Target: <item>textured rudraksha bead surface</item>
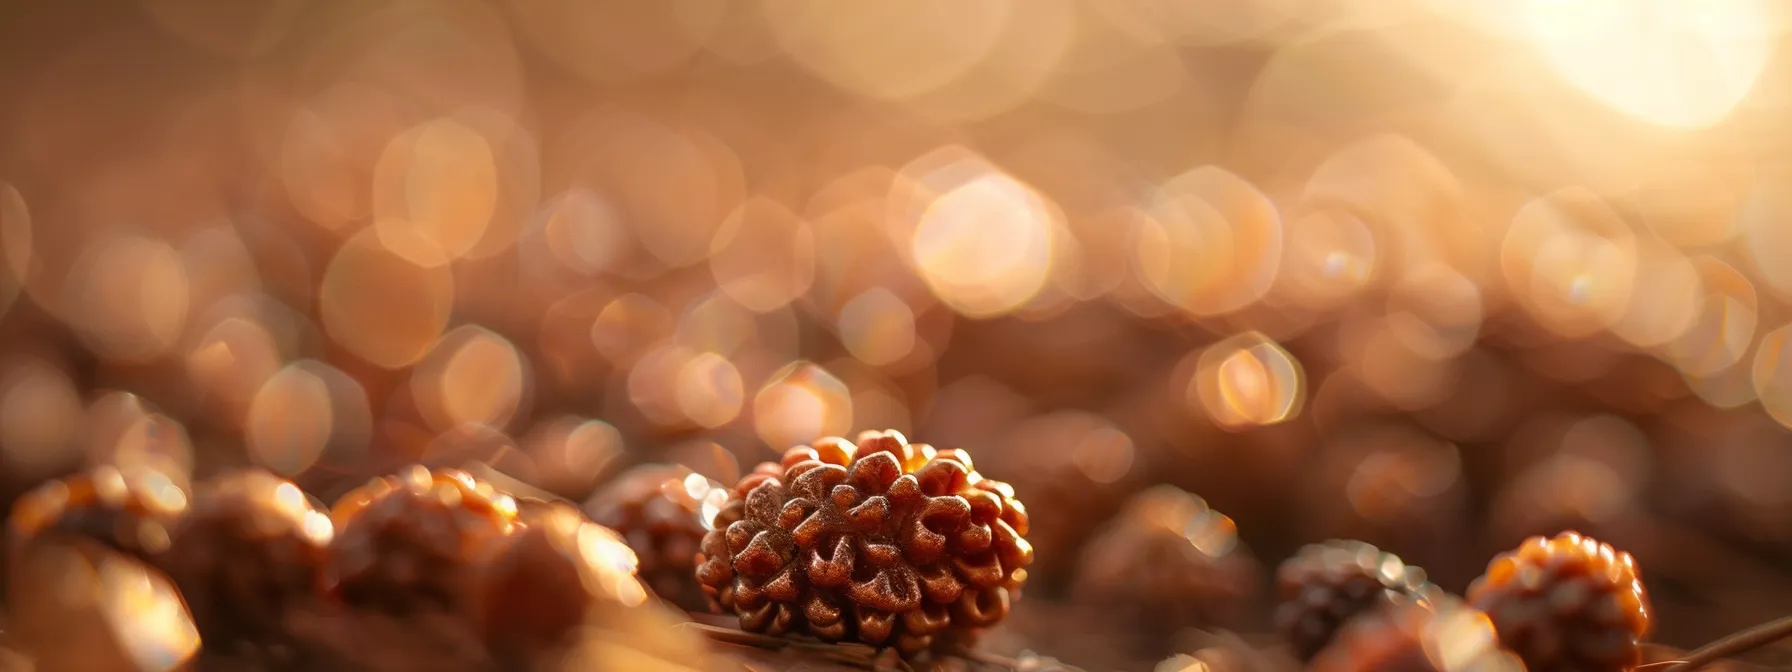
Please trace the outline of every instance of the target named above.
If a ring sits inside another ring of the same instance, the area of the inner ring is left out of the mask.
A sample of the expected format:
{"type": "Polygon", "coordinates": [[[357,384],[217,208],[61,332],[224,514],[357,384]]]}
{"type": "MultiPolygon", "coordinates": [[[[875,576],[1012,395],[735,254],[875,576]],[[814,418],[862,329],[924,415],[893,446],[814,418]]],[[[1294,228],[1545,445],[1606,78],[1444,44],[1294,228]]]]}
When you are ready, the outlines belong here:
{"type": "Polygon", "coordinates": [[[1260,575],[1257,564],[1239,544],[1235,523],[1198,497],[1171,486],[1158,486],[1136,495],[1113,521],[1086,546],[1072,592],[1078,601],[1128,621],[1128,625],[1141,631],[1159,634],[1189,627],[1237,627],[1255,592],[1260,575]]]}
{"type": "Polygon", "coordinates": [[[262,470],[247,470],[224,476],[200,488],[193,505],[175,532],[174,541],[164,564],[182,592],[208,642],[221,642],[240,637],[259,639],[279,632],[286,607],[314,597],[323,586],[333,526],[327,514],[317,509],[295,484],[262,470]]]}
{"type": "Polygon", "coordinates": [[[494,546],[481,564],[473,589],[474,623],[501,669],[552,670],[669,669],[709,670],[708,651],[699,635],[674,625],[682,616],[653,599],[636,574],[636,555],[616,532],[587,520],[577,508],[564,502],[536,503],[523,509],[518,526],[494,546]]]}
{"type": "Polygon", "coordinates": [[[1014,593],[1024,582],[1033,551],[1025,539],[1027,514],[1006,484],[981,477],[965,452],[909,443],[898,432],[863,433],[855,443],[835,437],[787,451],[780,465],[764,466],[741,480],[704,539],[697,576],[720,607],[737,615],[744,629],[772,634],[805,633],[821,639],[893,646],[906,655],[928,650],[943,633],[956,646],[1006,616],[1014,593]]]}
{"type": "Polygon", "coordinates": [[[1487,613],[1500,633],[1502,644],[1519,655],[1531,671],[1597,672],[1631,670],[1642,662],[1641,643],[1651,627],[1651,606],[1632,556],[1577,532],[1564,532],[1553,538],[1533,537],[1491,561],[1485,574],[1469,586],[1467,602],[1487,613]]]}
{"type": "Polygon", "coordinates": [[[331,548],[331,560],[341,598],[352,605],[377,608],[398,614],[423,609],[453,610],[463,606],[465,587],[470,584],[475,562],[515,525],[516,507],[514,500],[464,472],[450,469],[431,471],[418,465],[349,492],[337,501],[331,513],[336,532],[331,548]]]}
{"type": "Polygon", "coordinates": [[[619,533],[639,558],[639,573],[643,581],[661,598],[686,610],[699,611],[707,608],[707,599],[694,577],[695,560],[701,541],[707,530],[699,518],[705,496],[723,487],[680,465],[648,464],[629,470],[604,487],[585,505],[584,510],[593,521],[619,533]]]}
{"type": "Polygon", "coordinates": [[[101,466],[37,487],[13,505],[8,518],[9,543],[15,553],[22,544],[42,535],[75,535],[140,557],[153,558],[169,548],[174,527],[187,508],[189,495],[168,477],[151,469],[122,469],[111,466],[101,466]]]}
{"type": "Polygon", "coordinates": [[[1525,669],[1516,656],[1500,648],[1493,625],[1484,613],[1453,600],[1427,601],[1399,595],[1389,603],[1354,618],[1339,631],[1333,642],[1320,651],[1308,667],[1312,672],[1452,672],[1459,670],[1482,672],[1519,672],[1525,669]]]}
{"type": "Polygon", "coordinates": [[[1278,604],[1275,614],[1276,625],[1301,660],[1308,660],[1332,640],[1338,630],[1354,617],[1385,605],[1403,596],[1425,599],[1436,597],[1440,591],[1427,581],[1423,570],[1407,565],[1398,557],[1361,541],[1334,540],[1319,544],[1309,545],[1279,566],[1277,580],[1278,604]]]}
{"type": "Polygon", "coordinates": [[[477,614],[482,633],[498,649],[511,651],[560,642],[582,622],[595,600],[620,600],[635,606],[646,601],[646,592],[635,577],[636,556],[614,532],[587,522],[575,507],[558,504],[535,509],[525,516],[525,523],[493,546],[490,556],[482,561],[475,585],[477,614]]]}

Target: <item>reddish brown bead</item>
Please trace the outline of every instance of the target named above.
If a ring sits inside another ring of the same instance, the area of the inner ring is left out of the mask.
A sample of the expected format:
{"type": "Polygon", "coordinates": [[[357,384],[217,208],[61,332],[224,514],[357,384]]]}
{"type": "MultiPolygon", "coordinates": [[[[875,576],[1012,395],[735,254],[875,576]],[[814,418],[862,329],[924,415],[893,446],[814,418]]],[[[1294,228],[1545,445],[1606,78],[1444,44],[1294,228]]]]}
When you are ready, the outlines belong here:
{"type": "Polygon", "coordinates": [[[236,638],[260,638],[278,635],[286,607],[314,597],[323,585],[333,526],[327,514],[317,509],[297,485],[262,470],[248,470],[224,476],[200,489],[190,510],[177,529],[165,565],[183,593],[207,641],[217,643],[236,638]]]}
{"type": "Polygon", "coordinates": [[[1308,667],[1311,672],[1441,672],[1461,670],[1480,672],[1523,672],[1524,666],[1515,656],[1500,648],[1492,623],[1482,612],[1455,602],[1437,603],[1402,596],[1381,607],[1357,616],[1341,629],[1332,643],[1319,652],[1308,667]]]}
{"type": "Polygon", "coordinates": [[[635,578],[636,556],[613,531],[591,524],[569,504],[531,506],[525,523],[494,545],[489,556],[482,562],[475,590],[479,624],[484,637],[497,648],[513,652],[561,642],[580,624],[595,601],[601,598],[637,605],[646,601],[646,591],[635,578]]]}
{"type": "Polygon", "coordinates": [[[506,669],[703,669],[708,652],[696,634],[674,627],[674,613],[653,600],[636,575],[636,555],[615,532],[589,521],[569,503],[529,506],[522,525],[493,548],[481,566],[475,587],[475,620],[482,638],[506,669]]]}
{"type": "Polygon", "coordinates": [[[704,540],[697,576],[721,607],[738,615],[742,629],[773,634],[801,632],[829,641],[849,641],[892,646],[907,655],[929,649],[938,636],[950,631],[955,645],[1006,617],[1013,592],[1023,584],[1033,551],[1025,539],[1027,514],[1006,484],[982,478],[965,452],[909,443],[896,432],[866,432],[856,444],[836,437],[787,451],[780,465],[766,466],[743,478],[704,540]]]}
{"type": "Polygon", "coordinates": [[[1204,500],[1171,486],[1159,486],[1136,495],[1122,512],[1085,549],[1073,591],[1080,602],[1127,619],[1131,627],[1160,634],[1190,627],[1237,627],[1256,590],[1260,574],[1255,563],[1238,544],[1234,521],[1208,507],[1204,500]]]}
{"type": "Polygon", "coordinates": [[[1400,558],[1359,541],[1334,540],[1308,546],[1282,564],[1277,575],[1278,604],[1275,615],[1276,625],[1301,660],[1309,660],[1332,640],[1339,628],[1355,616],[1385,605],[1404,595],[1427,599],[1437,594],[1421,569],[1404,564],[1400,558]]]}
{"type": "Polygon", "coordinates": [[[659,597],[685,610],[700,611],[709,609],[709,601],[694,575],[699,547],[708,527],[700,520],[705,498],[713,492],[725,499],[727,492],[720,485],[682,466],[653,464],[637,467],[623,474],[600,490],[583,508],[592,520],[621,534],[639,560],[639,575],[659,597]]]}
{"type": "Polygon", "coordinates": [[[329,553],[341,597],[350,604],[401,613],[422,609],[456,609],[463,605],[464,588],[470,584],[475,560],[484,555],[491,545],[510,532],[516,520],[516,502],[465,473],[449,469],[431,471],[416,465],[394,475],[377,479],[340,497],[330,513],[337,531],[329,553]]]}
{"type": "Polygon", "coordinates": [[[1597,540],[1569,531],[1552,538],[1533,537],[1491,561],[1485,574],[1470,585],[1467,602],[1488,614],[1500,634],[1503,645],[1519,655],[1531,672],[1613,672],[1632,669],[1642,662],[1641,644],[1651,626],[1651,607],[1633,557],[1597,540]]]}
{"type": "Polygon", "coordinates": [[[192,659],[202,642],[177,588],[164,574],[136,558],[80,535],[49,536],[21,546],[7,575],[9,632],[32,657],[37,670],[123,670],[170,669],[171,664],[192,659]]]}
{"type": "Polygon", "coordinates": [[[171,542],[173,528],[188,506],[188,494],[162,473],[146,469],[123,470],[110,466],[103,466],[41,485],[14,503],[8,518],[9,543],[15,553],[21,544],[44,535],[76,535],[140,557],[154,557],[167,550],[171,542]]]}

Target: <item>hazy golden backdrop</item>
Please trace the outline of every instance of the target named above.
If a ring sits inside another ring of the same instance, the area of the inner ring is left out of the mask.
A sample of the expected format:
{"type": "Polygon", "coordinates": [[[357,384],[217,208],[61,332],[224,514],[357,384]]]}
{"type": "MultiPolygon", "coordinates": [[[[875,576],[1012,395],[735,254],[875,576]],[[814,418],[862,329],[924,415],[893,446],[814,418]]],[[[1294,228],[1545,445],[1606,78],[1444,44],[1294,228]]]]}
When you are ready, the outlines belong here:
{"type": "Polygon", "coordinates": [[[1662,584],[1661,631],[1686,644],[1761,618],[1792,589],[1792,391],[1787,302],[1792,292],[1792,10],[1773,0],[959,0],[70,1],[13,4],[0,17],[0,476],[11,492],[91,460],[155,464],[182,481],[251,462],[293,477],[323,497],[406,463],[481,464],[552,493],[581,498],[621,464],[678,459],[717,479],[819,436],[888,426],[937,445],[973,447],[984,472],[1015,482],[1038,520],[1041,586],[1058,585],[1074,567],[1077,543],[1131,493],[1161,480],[1206,496],[1266,558],[1327,535],[1365,538],[1427,564],[1447,587],[1461,588],[1491,552],[1567,519],[1632,550],[1662,584]]]}

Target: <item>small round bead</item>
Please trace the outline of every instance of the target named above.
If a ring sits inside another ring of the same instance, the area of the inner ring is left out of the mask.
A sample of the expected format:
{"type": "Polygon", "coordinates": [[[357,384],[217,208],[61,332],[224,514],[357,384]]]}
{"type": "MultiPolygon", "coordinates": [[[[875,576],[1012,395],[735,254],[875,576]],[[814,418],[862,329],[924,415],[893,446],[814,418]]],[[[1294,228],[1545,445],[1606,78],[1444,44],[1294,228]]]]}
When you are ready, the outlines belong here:
{"type": "Polygon", "coordinates": [[[1510,653],[1500,648],[1493,625],[1482,612],[1452,601],[1434,603],[1402,596],[1383,606],[1355,617],[1341,629],[1333,641],[1316,655],[1308,668],[1312,672],[1454,672],[1459,670],[1479,672],[1523,672],[1526,668],[1510,653]]]}
{"type": "Polygon", "coordinates": [[[593,521],[619,533],[639,558],[639,574],[652,590],[663,599],[687,611],[707,611],[709,601],[694,575],[699,547],[708,528],[700,518],[705,504],[712,494],[724,499],[728,492],[721,485],[681,466],[653,464],[634,468],[601,489],[583,508],[593,521]]]}
{"type": "Polygon", "coordinates": [[[1400,558],[1360,541],[1333,540],[1321,544],[1309,545],[1280,566],[1277,578],[1278,604],[1275,614],[1276,625],[1301,660],[1308,660],[1333,639],[1339,628],[1353,617],[1386,604],[1402,595],[1425,598],[1435,593],[1421,569],[1404,564],[1400,558]]]}
{"type": "Polygon", "coordinates": [[[41,485],[15,502],[8,517],[9,544],[15,553],[19,546],[39,537],[50,535],[75,535],[139,557],[152,558],[166,551],[171,543],[173,528],[188,506],[188,494],[165,474],[149,469],[122,469],[111,466],[101,466],[41,485]]]}
{"type": "Polygon", "coordinates": [[[703,541],[696,576],[718,605],[736,615],[742,629],[773,635],[800,633],[828,641],[892,647],[910,657],[937,646],[960,647],[1005,618],[1032,562],[1027,513],[1007,484],[983,478],[963,452],[910,443],[898,432],[863,432],[855,443],[836,437],[788,450],[779,463],[767,463],[742,479],[716,515],[703,541]]]}
{"type": "Polygon", "coordinates": [[[1081,601],[1108,614],[1125,618],[1132,628],[1158,635],[1148,639],[1168,642],[1167,634],[1186,628],[1237,627],[1255,593],[1260,574],[1257,564],[1239,544],[1233,520],[1207,506],[1205,500],[1171,486],[1159,486],[1136,495],[1113,521],[1086,547],[1071,593],[1081,601]]]}
{"type": "Polygon", "coordinates": [[[465,588],[471,583],[475,562],[510,531],[516,520],[516,501],[461,471],[449,469],[432,471],[415,465],[391,476],[377,479],[340,497],[330,515],[337,531],[329,551],[339,595],[346,603],[400,613],[426,609],[456,610],[464,606],[465,588]]]}
{"type": "Polygon", "coordinates": [[[1487,613],[1498,630],[1504,646],[1519,655],[1532,672],[1556,670],[1595,672],[1617,672],[1637,667],[1642,661],[1641,643],[1651,627],[1651,607],[1633,557],[1606,544],[1571,531],[1552,538],[1533,537],[1491,561],[1486,573],[1471,584],[1466,599],[1472,606],[1487,613]]]}
{"type": "Polygon", "coordinates": [[[183,592],[207,641],[217,643],[240,637],[257,639],[278,635],[286,608],[315,597],[323,585],[333,526],[327,514],[319,510],[295,484],[262,470],[247,470],[226,475],[201,487],[190,510],[178,526],[165,565],[183,592]]]}

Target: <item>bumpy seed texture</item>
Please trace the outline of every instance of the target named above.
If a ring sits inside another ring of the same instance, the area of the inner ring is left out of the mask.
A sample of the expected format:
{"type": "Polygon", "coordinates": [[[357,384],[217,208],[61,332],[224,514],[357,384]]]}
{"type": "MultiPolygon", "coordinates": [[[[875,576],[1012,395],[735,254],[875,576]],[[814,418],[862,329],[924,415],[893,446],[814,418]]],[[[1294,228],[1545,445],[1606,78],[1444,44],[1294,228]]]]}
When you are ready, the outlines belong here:
{"type": "Polygon", "coordinates": [[[152,558],[167,550],[170,544],[173,527],[187,508],[188,494],[164,474],[148,469],[122,469],[110,466],[102,466],[66,478],[48,482],[22,497],[14,505],[8,519],[9,544],[15,553],[21,545],[41,536],[52,535],[75,535],[139,557],[152,558]]]}
{"type": "Polygon", "coordinates": [[[432,471],[415,465],[395,475],[377,479],[340,497],[330,514],[337,532],[329,551],[338,591],[346,603],[400,613],[426,609],[459,609],[476,560],[485,554],[492,544],[510,532],[516,518],[515,501],[463,472],[447,469],[432,471]]]}
{"type": "Polygon", "coordinates": [[[1402,596],[1389,603],[1354,618],[1339,631],[1333,642],[1317,654],[1307,669],[1313,672],[1522,672],[1526,669],[1517,658],[1500,647],[1492,624],[1482,612],[1455,602],[1435,603],[1402,596]]]}
{"type": "Polygon", "coordinates": [[[1171,486],[1158,486],[1136,495],[1121,513],[1085,550],[1073,591],[1079,600],[1133,619],[1132,626],[1155,632],[1191,627],[1236,626],[1260,576],[1255,563],[1239,545],[1234,521],[1208,507],[1204,500],[1171,486]]]}
{"type": "Polygon", "coordinates": [[[1278,604],[1275,615],[1276,625],[1302,661],[1309,660],[1333,638],[1338,629],[1353,617],[1384,605],[1402,595],[1431,599],[1438,591],[1426,581],[1424,570],[1406,565],[1399,557],[1359,541],[1332,540],[1321,544],[1309,545],[1281,565],[1277,578],[1278,604]]]}
{"type": "Polygon", "coordinates": [[[285,608],[315,596],[322,587],[333,526],[327,514],[318,510],[295,484],[262,470],[248,470],[224,476],[200,488],[188,513],[177,527],[164,564],[184,595],[208,644],[239,638],[259,639],[278,634],[285,608]]]}
{"type": "Polygon", "coordinates": [[[700,519],[705,499],[712,494],[725,497],[727,492],[721,485],[678,465],[654,465],[637,466],[606,486],[584,506],[592,521],[618,532],[639,557],[639,575],[657,595],[680,608],[693,611],[708,610],[709,602],[694,574],[699,547],[707,529],[700,519]]]}
{"type": "Polygon", "coordinates": [[[721,608],[738,615],[742,629],[773,634],[803,632],[828,641],[849,641],[892,646],[907,656],[929,649],[941,634],[957,646],[1007,616],[1012,595],[1024,582],[1033,551],[1025,538],[1028,516],[1007,485],[980,477],[966,452],[908,443],[899,433],[890,431],[863,433],[856,444],[836,437],[787,451],[780,465],[764,466],[741,480],[704,539],[697,576],[721,608]]]}
{"type": "Polygon", "coordinates": [[[1489,565],[1486,573],[1471,584],[1467,597],[1469,604],[1487,613],[1498,630],[1503,645],[1519,655],[1531,672],[1572,671],[1596,672],[1630,670],[1642,662],[1640,643],[1650,629],[1651,608],[1634,560],[1626,553],[1575,532],[1564,532],[1553,538],[1531,537],[1515,550],[1497,556],[1489,565]]]}

